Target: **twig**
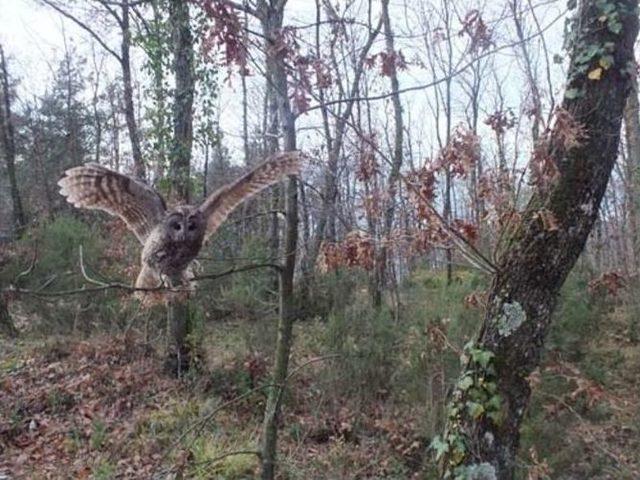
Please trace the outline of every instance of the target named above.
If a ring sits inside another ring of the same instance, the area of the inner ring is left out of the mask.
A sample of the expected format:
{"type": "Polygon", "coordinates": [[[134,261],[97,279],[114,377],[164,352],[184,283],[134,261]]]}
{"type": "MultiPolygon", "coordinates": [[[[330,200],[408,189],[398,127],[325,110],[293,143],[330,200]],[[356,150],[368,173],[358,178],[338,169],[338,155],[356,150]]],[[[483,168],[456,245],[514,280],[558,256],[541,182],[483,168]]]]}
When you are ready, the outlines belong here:
{"type": "Polygon", "coordinates": [[[84,263],[83,252],[83,247],[81,244],[79,247],[79,263],[81,272],[83,276],[89,283],[103,287],[107,286],[109,284],[91,278],[87,273],[84,263]]]}
{"type": "Polygon", "coordinates": [[[261,459],[263,454],[259,451],[253,450],[239,450],[225,453],[211,459],[209,459],[193,464],[193,467],[198,467],[216,463],[226,458],[231,456],[242,455],[254,455],[261,459]]]}
{"type": "Polygon", "coordinates": [[[27,276],[31,274],[35,267],[37,262],[38,252],[37,253],[37,248],[34,248],[34,252],[32,260],[28,268],[25,270],[17,274],[12,283],[13,283],[17,284],[19,279],[27,276]]]}

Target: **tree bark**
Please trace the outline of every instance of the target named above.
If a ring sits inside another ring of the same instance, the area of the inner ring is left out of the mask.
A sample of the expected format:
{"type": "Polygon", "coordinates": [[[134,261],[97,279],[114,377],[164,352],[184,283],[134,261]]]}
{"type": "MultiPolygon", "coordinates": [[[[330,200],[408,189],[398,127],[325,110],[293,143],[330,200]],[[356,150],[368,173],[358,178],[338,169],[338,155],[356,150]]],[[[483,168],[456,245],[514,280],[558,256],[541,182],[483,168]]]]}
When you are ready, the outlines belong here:
{"type": "MultiPolygon", "coordinates": [[[[391,97],[394,115],[394,140],[391,169],[388,178],[386,203],[381,234],[381,245],[376,255],[374,274],[373,306],[379,308],[382,304],[382,294],[385,281],[388,257],[387,241],[392,229],[395,213],[396,194],[400,171],[403,161],[403,137],[404,129],[403,125],[402,108],[399,92],[399,84],[395,61],[389,76],[392,95],[391,97]]],[[[382,0],[382,15],[386,50],[386,54],[394,58],[396,54],[393,33],[389,13],[389,0],[382,0]]]]}
{"type": "Polygon", "coordinates": [[[638,97],[638,80],[636,74],[632,79],[632,88],[626,103],[624,114],[626,146],[627,148],[627,170],[626,174],[627,178],[627,203],[629,223],[629,227],[631,235],[631,246],[634,270],[640,273],[640,159],[640,109],[638,97]]]}
{"type": "Polygon", "coordinates": [[[617,156],[623,110],[631,82],[630,72],[635,68],[633,49],[638,29],[637,0],[618,0],[606,3],[614,7],[612,12],[603,12],[597,0],[585,0],[580,3],[573,35],[567,90],[562,106],[586,129],[587,136],[577,145],[564,146],[558,136],[552,132],[547,151],[560,173],[559,178],[546,189],[533,194],[519,226],[509,240],[509,245],[501,259],[490,292],[482,328],[476,343],[467,349],[469,360],[453,393],[444,436],[433,443],[443,461],[442,478],[469,478],[472,473],[502,480],[514,478],[519,438],[519,430],[530,396],[528,377],[538,365],[559,290],[578,258],[592,229],[617,156]],[[597,57],[584,62],[584,52],[595,46],[610,49],[615,62],[598,80],[590,80],[586,74],[599,66],[597,57]],[[558,223],[557,231],[546,230],[536,215],[542,208],[552,212],[558,223]],[[607,27],[599,20],[604,15],[619,19],[619,29],[607,27]]]}
{"type": "Polygon", "coordinates": [[[7,302],[2,293],[0,293],[0,336],[5,336],[10,338],[14,338],[18,335],[18,331],[15,326],[9,312],[7,302]]]}
{"type": "Polygon", "coordinates": [[[193,135],[193,102],[195,83],[193,61],[193,39],[189,23],[189,4],[180,0],[171,0],[170,5],[170,23],[173,28],[173,66],[176,84],[173,111],[173,126],[174,134],[171,159],[171,173],[172,195],[178,202],[189,203],[191,194],[190,189],[190,170],[193,135]]]}
{"type": "Polygon", "coordinates": [[[152,122],[155,139],[154,152],[155,171],[157,179],[164,178],[167,167],[167,146],[169,138],[168,117],[166,110],[166,101],[165,97],[167,93],[164,86],[164,47],[165,41],[163,32],[166,28],[163,15],[162,8],[158,0],[154,0],[151,5],[153,13],[152,33],[155,37],[154,47],[148,54],[150,64],[153,77],[153,97],[154,108],[152,122]]]}
{"type": "MultiPolygon", "coordinates": [[[[262,466],[261,479],[272,480],[275,476],[277,453],[278,421],[280,417],[282,396],[286,387],[289,360],[293,339],[292,330],[295,311],[294,282],[298,236],[298,192],[297,179],[293,175],[286,181],[285,196],[285,212],[286,220],[284,244],[284,264],[280,273],[280,311],[272,381],[273,387],[269,389],[267,403],[265,409],[262,436],[262,466]]],[[[272,91],[277,108],[279,121],[284,143],[283,148],[286,152],[296,150],[295,116],[292,111],[288,95],[286,67],[283,49],[274,48],[281,31],[286,0],[268,3],[262,0],[259,5],[263,32],[267,40],[266,61],[271,74],[272,84],[272,91]]]]}
{"type": "Polygon", "coordinates": [[[2,93],[2,105],[0,105],[0,136],[2,143],[10,189],[12,202],[14,225],[17,231],[21,231],[26,224],[26,221],[16,177],[15,160],[16,153],[15,138],[13,123],[11,116],[11,103],[8,71],[2,46],[0,44],[0,73],[2,77],[0,82],[2,93]]]}
{"type": "Polygon", "coordinates": [[[120,61],[123,78],[124,105],[126,122],[131,143],[132,153],[134,164],[134,174],[141,179],[145,179],[146,175],[146,170],[142,156],[134,106],[130,56],[131,34],[129,22],[129,11],[128,0],[122,1],[122,16],[120,20],[122,32],[122,36],[120,61]]]}
{"type": "MultiPolygon", "coordinates": [[[[172,25],[173,65],[176,83],[173,113],[173,142],[170,161],[171,181],[171,195],[177,203],[188,204],[190,200],[191,188],[190,169],[193,138],[193,99],[195,87],[195,80],[193,62],[193,39],[190,26],[189,4],[181,0],[171,0],[169,6],[170,24],[172,25]]],[[[192,352],[188,343],[188,337],[192,330],[189,319],[189,308],[188,299],[177,299],[168,306],[168,322],[172,327],[173,348],[169,349],[169,362],[176,361],[176,371],[178,375],[189,366],[192,352]]],[[[179,284],[182,279],[173,279],[173,284],[179,284]]]]}

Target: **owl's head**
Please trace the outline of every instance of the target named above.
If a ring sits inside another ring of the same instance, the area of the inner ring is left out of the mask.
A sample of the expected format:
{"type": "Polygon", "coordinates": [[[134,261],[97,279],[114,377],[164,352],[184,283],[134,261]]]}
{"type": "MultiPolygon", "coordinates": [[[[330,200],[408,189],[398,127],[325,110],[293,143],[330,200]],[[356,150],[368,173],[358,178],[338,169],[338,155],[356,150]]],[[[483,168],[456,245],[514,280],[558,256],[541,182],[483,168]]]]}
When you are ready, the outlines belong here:
{"type": "Polygon", "coordinates": [[[190,206],[179,206],[168,212],[165,218],[164,223],[166,234],[170,240],[175,242],[198,243],[202,242],[206,227],[206,223],[202,214],[198,209],[190,206]]]}

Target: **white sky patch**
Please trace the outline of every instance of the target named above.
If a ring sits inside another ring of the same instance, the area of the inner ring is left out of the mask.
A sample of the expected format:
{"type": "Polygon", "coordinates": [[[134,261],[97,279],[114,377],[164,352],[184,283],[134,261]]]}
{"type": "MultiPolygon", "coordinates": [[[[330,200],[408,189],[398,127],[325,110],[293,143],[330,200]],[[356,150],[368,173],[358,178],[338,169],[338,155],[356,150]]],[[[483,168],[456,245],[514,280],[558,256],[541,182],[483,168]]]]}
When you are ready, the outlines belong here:
{"type": "MultiPolygon", "coordinates": [[[[10,60],[11,73],[19,80],[18,94],[24,100],[43,93],[49,84],[67,45],[76,45],[78,53],[88,58],[86,66],[88,77],[92,69],[91,54],[92,42],[97,53],[105,57],[107,77],[115,78],[119,73],[117,62],[97,46],[87,33],[49,8],[33,0],[0,0],[0,39],[10,60]]],[[[496,54],[493,70],[487,72],[492,78],[483,94],[480,119],[482,136],[487,144],[486,156],[494,156],[495,148],[491,130],[481,122],[497,108],[494,83],[502,83],[504,107],[512,107],[517,117],[528,92],[515,48],[507,48],[496,54]]],[[[434,102],[435,89],[431,88],[401,95],[405,118],[415,150],[415,158],[422,159],[434,155],[438,147],[435,130],[443,125],[434,118],[430,104],[434,102]]],[[[225,143],[234,158],[241,159],[242,133],[241,81],[236,73],[226,82],[227,73],[223,67],[220,76],[220,123],[225,136],[225,143]]],[[[424,29],[424,16],[418,7],[419,3],[395,1],[391,3],[392,22],[397,35],[396,48],[401,49],[409,62],[419,58],[424,63],[424,38],[419,35],[424,29]]],[[[309,149],[322,143],[320,114],[317,110],[299,118],[300,148],[309,149]]],[[[315,2],[311,0],[289,0],[285,25],[312,25],[315,21],[315,2]]],[[[257,69],[252,66],[253,75],[248,80],[250,123],[256,127],[262,113],[261,99],[264,81],[257,69]]],[[[443,75],[412,63],[408,69],[399,74],[401,88],[424,84],[443,75]]],[[[374,122],[381,135],[380,145],[385,148],[388,139],[384,137],[391,129],[390,99],[377,101],[374,122]]],[[[466,11],[486,5],[485,20],[499,19],[505,15],[505,2],[463,1],[455,7],[466,11]]],[[[566,3],[538,0],[536,13],[543,28],[557,18],[566,3]]],[[[456,78],[453,88],[453,109],[454,125],[464,121],[467,101],[456,78]]],[[[562,21],[557,21],[545,34],[550,49],[549,54],[561,53],[562,21]]],[[[495,32],[496,45],[500,46],[514,41],[513,25],[507,21],[505,27],[495,32]]],[[[386,76],[371,80],[371,95],[387,93],[390,87],[386,76]]],[[[539,43],[532,43],[531,48],[544,92],[543,70],[539,43]]],[[[562,66],[552,65],[555,94],[559,94],[564,84],[562,66]]],[[[141,52],[136,48],[133,72],[144,84],[140,66],[143,60],[141,52]]],[[[366,21],[367,0],[360,0],[352,10],[358,14],[360,21],[366,21]]],[[[313,28],[306,28],[303,49],[313,49],[313,28]]],[[[371,55],[384,50],[384,38],[381,33],[371,49],[371,55]]],[[[117,51],[119,47],[117,34],[111,32],[108,43],[117,51]]],[[[464,39],[456,35],[456,50],[462,50],[464,39]]],[[[362,28],[358,44],[362,45],[367,32],[362,28]]],[[[517,156],[528,157],[527,148],[520,153],[509,152],[517,156]]],[[[378,12],[375,8],[372,14],[373,23],[377,22],[378,12]]],[[[262,52],[253,50],[252,55],[260,59],[262,52]]],[[[196,163],[201,162],[201,155],[195,151],[196,163]]],[[[523,125],[523,138],[529,137],[523,125]]],[[[97,24],[96,30],[101,32],[105,29],[97,24]]],[[[251,28],[260,30],[255,21],[251,28]]],[[[348,140],[344,148],[351,148],[348,140]]],[[[429,18],[435,24],[438,18],[429,18]]]]}

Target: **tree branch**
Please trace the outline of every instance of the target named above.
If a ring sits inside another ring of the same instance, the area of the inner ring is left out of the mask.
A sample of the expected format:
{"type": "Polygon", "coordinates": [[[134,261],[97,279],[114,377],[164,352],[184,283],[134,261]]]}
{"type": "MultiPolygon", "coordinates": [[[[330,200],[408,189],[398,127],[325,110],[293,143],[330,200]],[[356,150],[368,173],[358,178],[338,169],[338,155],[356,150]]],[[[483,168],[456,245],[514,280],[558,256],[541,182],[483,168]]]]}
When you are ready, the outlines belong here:
{"type": "Polygon", "coordinates": [[[54,9],[60,14],[66,18],[72,21],[88,33],[109,53],[113,56],[120,62],[122,62],[122,57],[104,42],[96,32],[83,22],[71,14],[64,10],[51,0],[39,0],[44,4],[54,9]]]}
{"type": "Polygon", "coordinates": [[[387,92],[382,94],[364,97],[353,97],[333,100],[318,104],[310,107],[306,110],[297,114],[298,115],[334,105],[353,102],[358,102],[382,100],[391,97],[396,93],[401,94],[428,89],[450,80],[470,68],[481,60],[497,53],[503,50],[510,49],[517,46],[523,42],[527,42],[540,36],[566,15],[566,11],[563,11],[551,21],[546,26],[535,33],[523,39],[523,41],[518,41],[503,45],[475,57],[472,60],[453,70],[450,74],[427,83],[404,88],[400,89],[396,92],[387,92]]]}

